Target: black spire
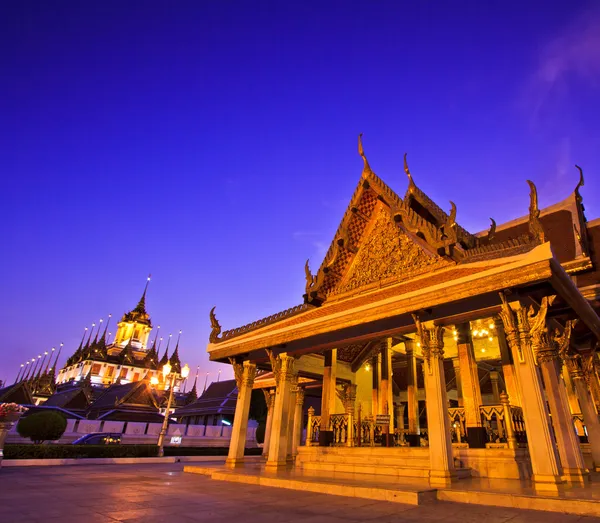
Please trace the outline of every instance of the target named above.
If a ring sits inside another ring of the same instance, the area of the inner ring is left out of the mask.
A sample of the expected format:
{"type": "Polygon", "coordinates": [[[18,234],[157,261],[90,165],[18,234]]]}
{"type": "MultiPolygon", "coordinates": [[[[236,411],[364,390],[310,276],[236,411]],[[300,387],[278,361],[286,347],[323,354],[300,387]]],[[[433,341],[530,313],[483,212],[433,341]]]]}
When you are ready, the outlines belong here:
{"type": "Polygon", "coordinates": [[[151,276],[149,273],[146,283],[142,296],[134,310],[134,312],[137,312],[142,314],[146,314],[145,304],[146,296],[147,291],[149,282],[151,278],[151,276]]]}
{"type": "Polygon", "coordinates": [[[162,368],[169,360],[168,352],[170,341],[172,334],[170,334],[169,337],[165,351],[165,352],[159,363],[159,368],[162,369],[162,368]]]}
{"type": "Polygon", "coordinates": [[[181,373],[181,364],[178,352],[179,343],[182,331],[180,329],[177,342],[176,347],[170,359],[170,363],[172,367],[172,372],[179,374],[181,373]]]}

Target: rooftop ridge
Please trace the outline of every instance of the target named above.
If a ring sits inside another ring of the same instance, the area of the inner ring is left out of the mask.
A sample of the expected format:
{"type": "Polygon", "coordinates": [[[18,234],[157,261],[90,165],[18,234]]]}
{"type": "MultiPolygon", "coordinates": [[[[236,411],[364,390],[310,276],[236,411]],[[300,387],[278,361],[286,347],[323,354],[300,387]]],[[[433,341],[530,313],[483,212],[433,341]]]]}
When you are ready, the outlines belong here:
{"type": "Polygon", "coordinates": [[[285,310],[236,328],[228,330],[223,332],[220,341],[233,338],[259,328],[296,315],[314,308],[314,306],[309,304],[300,304],[285,310]]]}

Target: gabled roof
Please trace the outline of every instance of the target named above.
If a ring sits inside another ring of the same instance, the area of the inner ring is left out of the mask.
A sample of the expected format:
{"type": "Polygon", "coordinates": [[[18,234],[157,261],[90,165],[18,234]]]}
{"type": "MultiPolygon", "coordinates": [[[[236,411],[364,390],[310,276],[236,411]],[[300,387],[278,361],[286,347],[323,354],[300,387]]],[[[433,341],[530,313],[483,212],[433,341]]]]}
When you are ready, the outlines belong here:
{"type": "Polygon", "coordinates": [[[43,405],[47,407],[51,406],[60,407],[69,410],[86,410],[90,405],[92,401],[92,395],[88,388],[82,387],[75,387],[55,393],[46,400],[43,405]]]}
{"type": "Polygon", "coordinates": [[[158,411],[159,407],[149,386],[145,381],[139,381],[126,384],[115,384],[106,389],[104,393],[98,397],[90,407],[89,411],[101,411],[118,407],[124,408],[128,407],[145,408],[158,411]]]}
{"type": "Polygon", "coordinates": [[[196,401],[176,410],[173,415],[174,417],[194,415],[227,414],[234,414],[237,398],[237,388],[235,380],[227,380],[220,382],[213,382],[201,396],[196,401]]]}
{"type": "MultiPolygon", "coordinates": [[[[546,250],[533,254],[534,249],[564,229],[566,221],[570,232],[557,238],[567,238],[567,246],[561,246],[562,250],[573,249],[574,238],[573,227],[581,229],[584,219],[578,185],[572,198],[573,204],[568,220],[558,220],[560,227],[555,227],[538,207],[537,188],[529,180],[530,198],[529,214],[519,224],[513,235],[504,234],[504,226],[496,227],[495,221],[488,232],[474,236],[458,224],[456,206],[450,201],[450,214],[446,213],[416,186],[405,160],[405,170],[410,182],[404,198],[400,197],[372,171],[359,141],[359,151],[364,163],[360,180],[326,254],[316,274],[312,275],[307,261],[304,303],[250,324],[221,333],[221,327],[211,310],[212,330],[208,352],[216,351],[221,343],[228,347],[237,343],[232,338],[257,339],[266,333],[269,342],[283,344],[297,338],[290,332],[300,325],[314,325],[319,318],[331,317],[378,300],[402,298],[420,290],[463,280],[476,274],[499,270],[491,266],[506,265],[508,271],[522,263],[540,263],[549,268],[546,250]],[[270,336],[274,331],[282,331],[280,336],[270,336]]],[[[243,354],[243,350],[253,350],[250,343],[240,343],[235,350],[218,350],[221,355],[243,354]]],[[[576,254],[584,249],[582,244],[574,250],[576,254]]],[[[524,274],[523,281],[533,276],[524,274]]],[[[568,258],[568,253],[556,259],[568,258]]],[[[257,348],[263,348],[262,339],[257,348]]]]}
{"type": "Polygon", "coordinates": [[[20,382],[0,389],[0,402],[5,403],[16,403],[24,405],[30,405],[34,403],[34,400],[30,389],[26,381],[22,381],[20,382]]]}

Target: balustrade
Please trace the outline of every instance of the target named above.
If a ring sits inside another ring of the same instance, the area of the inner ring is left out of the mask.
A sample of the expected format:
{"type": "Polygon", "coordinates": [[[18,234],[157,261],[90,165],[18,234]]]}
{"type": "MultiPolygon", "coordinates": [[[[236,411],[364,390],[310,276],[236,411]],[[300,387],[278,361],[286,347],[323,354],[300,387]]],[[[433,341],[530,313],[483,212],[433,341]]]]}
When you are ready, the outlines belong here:
{"type": "Polygon", "coordinates": [[[455,408],[449,408],[448,411],[451,423],[451,431],[452,441],[457,443],[461,443],[466,436],[466,428],[465,409],[462,407],[455,408]]]}

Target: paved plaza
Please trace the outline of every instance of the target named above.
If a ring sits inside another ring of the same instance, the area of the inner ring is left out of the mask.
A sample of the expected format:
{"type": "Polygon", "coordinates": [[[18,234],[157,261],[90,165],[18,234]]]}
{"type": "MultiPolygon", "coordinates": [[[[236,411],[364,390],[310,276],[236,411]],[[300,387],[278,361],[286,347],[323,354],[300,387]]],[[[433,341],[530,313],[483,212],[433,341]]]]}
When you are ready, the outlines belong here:
{"type": "Polygon", "coordinates": [[[380,523],[429,522],[438,521],[468,523],[549,523],[600,522],[600,518],[440,502],[425,506],[414,506],[305,492],[216,481],[203,476],[183,473],[183,466],[179,464],[162,465],[103,465],[60,467],[13,467],[0,469],[0,523],[105,523],[119,521],[153,523],[233,522],[246,523],[306,522],[315,523],[350,523],[360,521],[371,521],[380,523]]]}

